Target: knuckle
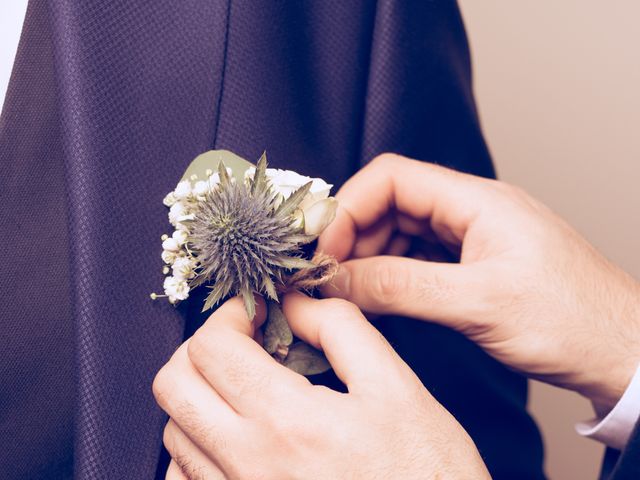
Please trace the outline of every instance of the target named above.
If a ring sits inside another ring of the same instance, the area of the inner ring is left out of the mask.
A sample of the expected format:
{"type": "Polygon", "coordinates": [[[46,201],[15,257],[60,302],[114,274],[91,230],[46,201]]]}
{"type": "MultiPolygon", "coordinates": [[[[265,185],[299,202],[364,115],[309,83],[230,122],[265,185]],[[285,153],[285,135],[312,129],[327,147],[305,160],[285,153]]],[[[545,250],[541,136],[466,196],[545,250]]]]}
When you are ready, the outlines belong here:
{"type": "Polygon", "coordinates": [[[168,394],[171,390],[172,379],[170,371],[167,365],[165,365],[159,370],[154,379],[152,385],[152,391],[157,403],[163,408],[167,405],[168,399],[168,394]]]}
{"type": "Polygon", "coordinates": [[[407,274],[402,269],[391,265],[387,262],[378,262],[372,269],[372,271],[367,273],[365,280],[368,284],[368,291],[371,296],[371,300],[375,301],[382,306],[396,303],[406,292],[409,286],[407,274]]]}
{"type": "MultiPolygon", "coordinates": [[[[210,345],[211,345],[213,335],[208,332],[205,334],[202,328],[195,332],[195,333],[189,340],[187,347],[187,354],[190,360],[195,361],[201,360],[207,357],[210,345]]],[[[209,330],[214,330],[210,328],[209,330]]]]}
{"type": "Polygon", "coordinates": [[[403,157],[397,154],[389,152],[385,152],[375,157],[371,160],[370,165],[374,168],[386,169],[390,168],[399,162],[403,161],[403,157]]]}
{"type": "Polygon", "coordinates": [[[173,456],[177,453],[175,449],[176,449],[176,445],[173,431],[170,420],[164,427],[162,440],[165,447],[169,453],[173,456]]]}

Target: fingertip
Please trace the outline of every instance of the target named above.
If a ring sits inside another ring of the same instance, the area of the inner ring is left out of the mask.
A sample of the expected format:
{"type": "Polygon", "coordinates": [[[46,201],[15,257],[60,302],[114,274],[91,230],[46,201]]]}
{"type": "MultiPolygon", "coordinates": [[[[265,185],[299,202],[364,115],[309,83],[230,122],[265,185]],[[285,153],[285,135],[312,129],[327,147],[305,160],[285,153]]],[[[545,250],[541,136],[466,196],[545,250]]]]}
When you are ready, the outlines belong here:
{"type": "Polygon", "coordinates": [[[316,348],[323,351],[338,376],[347,386],[350,392],[358,388],[369,391],[379,381],[378,365],[385,364],[385,359],[389,354],[389,348],[380,335],[366,320],[357,306],[350,302],[340,299],[313,299],[298,293],[287,294],[284,300],[284,310],[292,330],[297,337],[316,348]],[[362,380],[360,387],[353,383],[362,380]]]}
{"type": "Polygon", "coordinates": [[[355,242],[357,232],[355,223],[346,209],[339,205],[337,210],[335,220],[323,231],[318,240],[318,251],[335,257],[340,261],[348,258],[355,242]]]}
{"type": "Polygon", "coordinates": [[[306,342],[317,347],[319,342],[317,336],[317,324],[314,314],[318,306],[321,301],[308,296],[298,291],[294,291],[286,294],[282,301],[283,312],[294,334],[306,342]]]}
{"type": "Polygon", "coordinates": [[[249,336],[253,337],[255,331],[265,322],[267,314],[266,302],[260,295],[254,294],[256,305],[256,312],[253,319],[249,319],[242,297],[238,296],[230,299],[223,303],[209,318],[205,324],[228,326],[249,336]]]}
{"type": "Polygon", "coordinates": [[[241,296],[234,297],[228,300],[221,305],[216,312],[227,312],[248,322],[252,322],[258,326],[265,322],[266,316],[266,303],[261,295],[254,293],[254,297],[256,304],[256,312],[253,319],[249,318],[245,305],[241,296]]]}
{"type": "Polygon", "coordinates": [[[288,312],[293,314],[297,313],[297,310],[306,306],[309,306],[318,301],[308,296],[297,290],[289,292],[283,297],[282,302],[283,311],[289,319],[288,312]]]}

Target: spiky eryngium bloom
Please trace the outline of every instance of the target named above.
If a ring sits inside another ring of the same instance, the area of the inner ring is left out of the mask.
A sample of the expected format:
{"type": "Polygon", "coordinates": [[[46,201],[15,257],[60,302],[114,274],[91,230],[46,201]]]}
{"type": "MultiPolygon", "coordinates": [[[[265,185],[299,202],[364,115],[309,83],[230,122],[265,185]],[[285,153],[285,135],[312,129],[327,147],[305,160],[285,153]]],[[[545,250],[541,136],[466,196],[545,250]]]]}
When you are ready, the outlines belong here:
{"type": "Polygon", "coordinates": [[[220,184],[206,195],[190,225],[189,247],[197,258],[200,267],[191,287],[213,282],[203,310],[207,310],[229,294],[242,295],[248,315],[251,319],[255,314],[254,292],[264,294],[277,302],[277,291],[274,282],[282,282],[287,270],[313,267],[312,263],[300,257],[300,246],[310,240],[304,233],[296,214],[297,208],[309,191],[311,182],[301,187],[283,202],[279,203],[278,193],[272,190],[265,174],[267,158],[263,155],[258,163],[254,178],[247,183],[231,181],[223,164],[219,168],[220,184]]]}

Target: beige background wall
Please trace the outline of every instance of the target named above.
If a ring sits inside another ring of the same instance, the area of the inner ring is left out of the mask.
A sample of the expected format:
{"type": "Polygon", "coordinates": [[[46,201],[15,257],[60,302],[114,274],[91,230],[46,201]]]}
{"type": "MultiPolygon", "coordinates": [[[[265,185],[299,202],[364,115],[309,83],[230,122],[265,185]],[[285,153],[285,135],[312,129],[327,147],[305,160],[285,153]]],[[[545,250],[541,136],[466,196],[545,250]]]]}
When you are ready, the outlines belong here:
{"type": "MultiPolygon", "coordinates": [[[[502,179],[522,186],[557,210],[609,257],[640,279],[640,29],[636,26],[640,15],[640,2],[633,0],[460,0],[472,47],[476,90],[483,126],[502,179]]],[[[579,438],[573,431],[573,422],[592,416],[589,404],[579,397],[541,384],[533,384],[530,407],[541,425],[547,448],[547,472],[552,479],[595,479],[602,449],[597,443],[579,438]]]]}

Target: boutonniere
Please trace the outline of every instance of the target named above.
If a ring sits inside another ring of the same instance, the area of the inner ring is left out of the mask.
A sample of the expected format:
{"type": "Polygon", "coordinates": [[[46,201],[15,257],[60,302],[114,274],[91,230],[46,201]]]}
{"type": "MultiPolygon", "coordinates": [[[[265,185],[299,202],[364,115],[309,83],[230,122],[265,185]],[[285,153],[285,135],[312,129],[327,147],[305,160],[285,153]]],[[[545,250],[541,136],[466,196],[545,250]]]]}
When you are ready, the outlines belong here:
{"type": "Polygon", "coordinates": [[[330,368],[324,356],[310,346],[294,338],[279,304],[280,295],[291,289],[312,289],[330,280],[337,270],[337,262],[331,257],[311,254],[307,248],[334,219],[338,201],[328,195],[332,186],[321,179],[305,177],[293,171],[268,169],[265,153],[255,165],[228,151],[209,151],[197,157],[188,168],[174,190],[163,199],[174,232],[162,236],[162,259],[165,265],[164,295],[151,293],[152,300],[163,297],[173,304],[186,300],[193,289],[203,287],[209,289],[202,311],[210,309],[226,298],[237,295],[241,296],[250,319],[255,315],[254,292],[263,295],[268,304],[268,317],[264,327],[264,348],[281,363],[302,374],[308,375],[320,373],[330,368]]]}

